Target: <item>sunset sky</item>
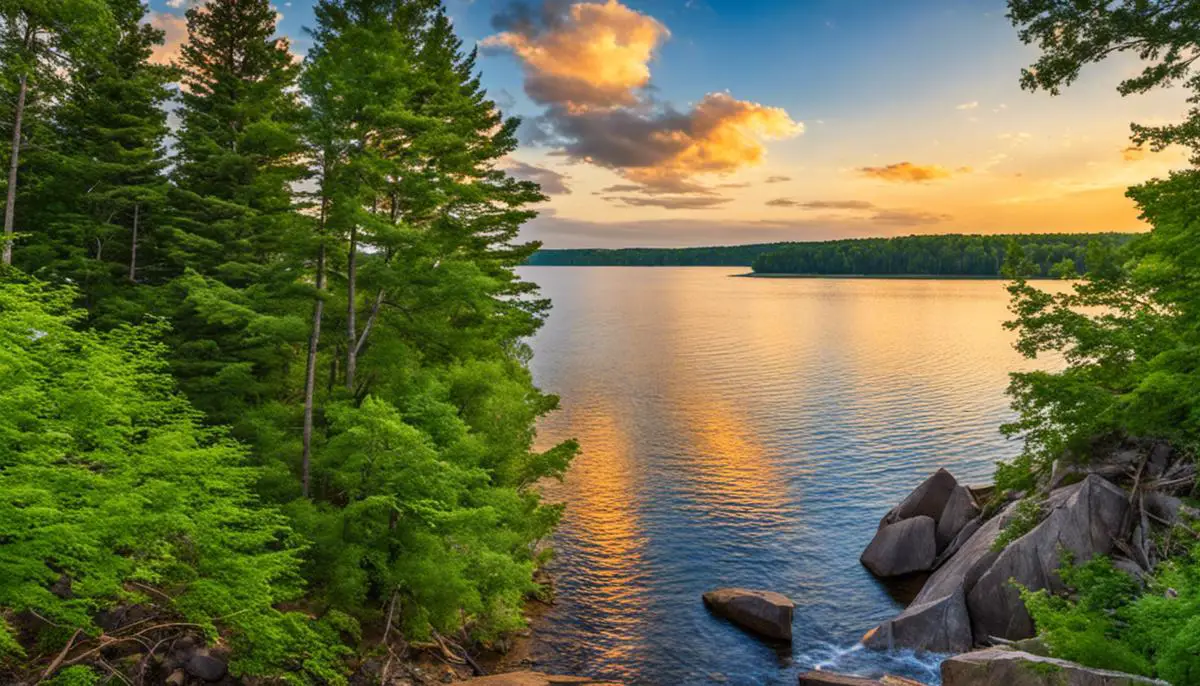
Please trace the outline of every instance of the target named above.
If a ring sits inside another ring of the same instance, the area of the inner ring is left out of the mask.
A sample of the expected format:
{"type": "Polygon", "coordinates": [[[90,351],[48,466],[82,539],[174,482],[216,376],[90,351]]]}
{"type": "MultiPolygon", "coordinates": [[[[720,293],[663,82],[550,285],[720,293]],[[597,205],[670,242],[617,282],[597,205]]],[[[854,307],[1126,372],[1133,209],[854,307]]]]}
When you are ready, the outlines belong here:
{"type": "MultiPolygon", "coordinates": [[[[1135,208],[1124,196],[1124,187],[1185,165],[1185,154],[1174,149],[1155,154],[1129,148],[1129,124],[1177,121],[1187,109],[1181,90],[1121,98],[1114,86],[1138,67],[1130,57],[1095,65],[1059,97],[1019,90],[1019,72],[1036,58],[1035,49],[1021,45],[1000,0],[613,0],[514,3],[507,0],[447,0],[448,9],[466,46],[479,45],[483,82],[502,111],[523,117],[522,146],[507,164],[514,174],[540,181],[551,198],[523,234],[553,247],[681,246],[914,234],[1140,230],[1135,208]]],[[[168,33],[159,59],[168,59],[186,34],[182,14],[189,0],[151,0],[152,22],[168,33]]],[[[300,55],[307,49],[312,0],[279,0],[280,28],[300,55]]]]}

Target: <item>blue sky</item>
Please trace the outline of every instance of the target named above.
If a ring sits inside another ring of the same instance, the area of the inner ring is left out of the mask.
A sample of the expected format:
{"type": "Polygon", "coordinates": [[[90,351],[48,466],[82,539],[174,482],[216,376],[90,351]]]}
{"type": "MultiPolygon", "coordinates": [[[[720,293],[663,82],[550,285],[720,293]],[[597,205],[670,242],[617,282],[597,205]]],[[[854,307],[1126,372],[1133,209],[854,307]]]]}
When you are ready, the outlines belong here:
{"type": "MultiPolygon", "coordinates": [[[[1036,50],[1020,43],[1001,2],[990,0],[566,0],[553,4],[550,22],[516,28],[494,19],[513,12],[509,0],[446,0],[447,8],[466,45],[483,44],[482,81],[504,111],[526,118],[525,143],[506,165],[556,191],[525,234],[554,246],[688,245],[947,232],[1138,230],[1136,210],[1123,195],[1125,187],[1185,163],[1177,150],[1154,154],[1129,149],[1128,123],[1174,121],[1184,112],[1183,93],[1169,92],[1122,98],[1114,91],[1118,80],[1134,72],[1137,63],[1123,57],[1093,68],[1060,97],[1020,91],[1019,70],[1036,59],[1036,50]]],[[[304,29],[312,23],[311,0],[279,1],[280,30],[301,54],[309,45],[304,29]]],[[[181,8],[151,0],[152,20],[167,30],[169,43],[182,40],[181,8]]],[[[540,14],[542,0],[526,3],[540,14]]]]}

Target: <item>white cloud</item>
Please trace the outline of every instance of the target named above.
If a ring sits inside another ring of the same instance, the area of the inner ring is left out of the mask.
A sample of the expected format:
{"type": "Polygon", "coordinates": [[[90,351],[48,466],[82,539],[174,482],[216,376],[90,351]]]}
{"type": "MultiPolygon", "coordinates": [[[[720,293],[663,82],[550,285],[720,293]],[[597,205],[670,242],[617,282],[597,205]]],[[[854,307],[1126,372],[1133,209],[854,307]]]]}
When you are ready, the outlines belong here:
{"type": "Polygon", "coordinates": [[[955,109],[960,110],[971,110],[976,109],[980,106],[978,101],[971,101],[957,105],[955,109]]]}

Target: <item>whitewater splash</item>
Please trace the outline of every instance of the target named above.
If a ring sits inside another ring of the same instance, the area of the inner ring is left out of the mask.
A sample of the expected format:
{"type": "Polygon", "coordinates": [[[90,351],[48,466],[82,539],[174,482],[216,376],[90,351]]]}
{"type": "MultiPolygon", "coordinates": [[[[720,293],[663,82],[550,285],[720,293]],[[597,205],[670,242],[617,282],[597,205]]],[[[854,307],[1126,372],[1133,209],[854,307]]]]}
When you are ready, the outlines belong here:
{"type": "Polygon", "coordinates": [[[848,647],[832,644],[820,644],[809,650],[801,651],[796,655],[797,662],[808,669],[868,677],[877,677],[887,674],[909,677],[933,686],[940,684],[940,665],[949,655],[924,652],[919,654],[911,650],[900,650],[887,652],[867,650],[860,642],[848,647]]]}

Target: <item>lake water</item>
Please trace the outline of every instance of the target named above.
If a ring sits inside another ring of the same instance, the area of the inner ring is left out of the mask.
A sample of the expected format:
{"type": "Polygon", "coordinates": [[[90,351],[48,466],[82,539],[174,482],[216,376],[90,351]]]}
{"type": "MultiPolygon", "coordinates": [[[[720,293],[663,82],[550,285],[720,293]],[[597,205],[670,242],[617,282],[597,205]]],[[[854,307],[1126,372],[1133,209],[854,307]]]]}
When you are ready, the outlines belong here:
{"type": "Polygon", "coordinates": [[[1031,367],[1010,347],[1015,336],[1000,326],[1008,316],[1006,292],[999,281],[864,279],[730,279],[744,269],[709,268],[525,267],[521,275],[540,284],[555,304],[547,324],[534,340],[533,372],[539,386],[562,397],[562,408],[540,424],[541,445],[575,436],[584,449],[563,483],[548,486],[548,496],[568,505],[555,540],[556,604],[537,624],[534,655],[543,671],[609,678],[632,684],[794,684],[798,672],[817,667],[867,675],[890,672],[935,682],[937,657],[874,653],[854,647],[862,634],[903,606],[857,562],[883,514],[937,467],[945,466],[966,483],[988,481],[996,460],[1013,457],[1021,446],[999,435],[998,425],[1012,416],[1004,393],[1009,371],[1031,367]],[[725,585],[781,591],[797,603],[792,646],[767,644],[707,612],[699,598],[703,592],[725,585]]]}

